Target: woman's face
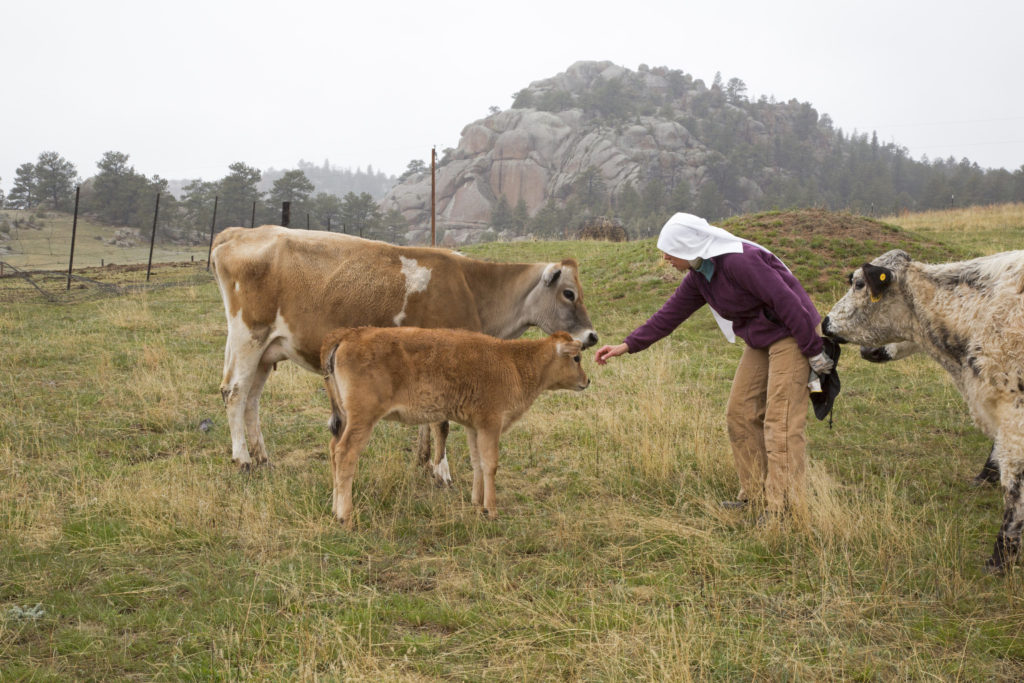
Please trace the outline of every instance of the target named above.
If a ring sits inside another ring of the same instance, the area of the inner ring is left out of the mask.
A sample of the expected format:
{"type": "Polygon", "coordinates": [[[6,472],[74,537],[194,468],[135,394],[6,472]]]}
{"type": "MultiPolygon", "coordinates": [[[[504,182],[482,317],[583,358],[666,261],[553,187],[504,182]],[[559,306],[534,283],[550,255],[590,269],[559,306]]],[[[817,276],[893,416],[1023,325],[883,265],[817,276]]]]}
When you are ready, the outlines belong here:
{"type": "Polygon", "coordinates": [[[663,259],[672,265],[672,267],[681,272],[685,272],[690,269],[690,265],[687,260],[673,256],[663,251],[663,259]]]}

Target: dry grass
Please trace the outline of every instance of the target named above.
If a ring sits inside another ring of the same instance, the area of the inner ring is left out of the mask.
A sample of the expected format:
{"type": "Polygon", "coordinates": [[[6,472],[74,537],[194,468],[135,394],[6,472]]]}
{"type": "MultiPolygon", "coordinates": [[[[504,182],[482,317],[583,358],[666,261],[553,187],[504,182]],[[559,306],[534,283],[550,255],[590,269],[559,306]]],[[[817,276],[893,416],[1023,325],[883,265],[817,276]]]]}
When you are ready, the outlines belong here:
{"type": "Polygon", "coordinates": [[[1024,203],[977,206],[949,210],[908,213],[881,219],[919,234],[939,238],[955,247],[967,250],[970,256],[986,255],[996,252],[1024,248],[1024,203]]]}
{"type": "MultiPolygon", "coordinates": [[[[757,530],[753,513],[722,511],[717,502],[736,493],[723,407],[740,348],[724,343],[709,315],[701,314],[645,353],[588,368],[594,382],[586,392],[547,394],[503,440],[497,492],[503,516],[495,522],[478,518],[469,502],[469,462],[461,427],[450,438],[455,485],[436,490],[412,463],[413,429],[381,424],[362,459],[355,485],[356,529],[343,532],[329,515],[327,407],[318,377],[282,363],[264,392],[263,423],[274,466],[243,476],[230,466],[228,433],[218,391],[223,349],[223,313],[213,282],[57,306],[28,298],[0,308],[0,676],[7,679],[473,679],[665,680],[740,679],[1019,679],[1024,672],[1024,647],[1020,638],[1021,572],[991,578],[980,569],[999,520],[1000,494],[965,483],[983,461],[989,444],[970,424],[955,390],[935,364],[921,357],[879,368],[846,354],[834,428],[810,424],[809,514],[792,527],[757,530]],[[10,611],[39,603],[47,614],[35,620],[10,611]]],[[[605,339],[617,340],[655,308],[675,284],[657,264],[652,244],[552,244],[479,247],[505,259],[533,259],[533,250],[579,256],[592,314],[605,339]]]]}

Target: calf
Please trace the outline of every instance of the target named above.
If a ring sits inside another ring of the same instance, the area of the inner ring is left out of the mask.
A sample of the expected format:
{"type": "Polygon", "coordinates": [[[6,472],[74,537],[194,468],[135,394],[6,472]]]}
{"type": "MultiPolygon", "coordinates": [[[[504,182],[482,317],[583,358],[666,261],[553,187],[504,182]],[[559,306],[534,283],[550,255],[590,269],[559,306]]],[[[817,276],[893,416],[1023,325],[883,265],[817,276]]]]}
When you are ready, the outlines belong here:
{"type": "Polygon", "coordinates": [[[841,342],[850,342],[868,346],[880,346],[897,342],[912,342],[949,372],[963,397],[977,426],[993,440],[994,459],[998,465],[1004,496],[1003,522],[987,565],[998,572],[1017,557],[1024,520],[1024,295],[1024,251],[1006,252],[962,262],[935,265],[916,262],[903,250],[893,250],[856,270],[850,277],[851,287],[823,321],[823,332],[841,342]]]}
{"type": "Polygon", "coordinates": [[[359,455],[368,442],[374,425],[383,418],[418,425],[453,420],[466,428],[473,474],[472,501],[486,516],[497,516],[494,479],[497,467],[499,435],[522,416],[542,391],[560,389],[584,390],[590,383],[580,363],[581,343],[562,331],[540,340],[501,340],[479,333],[457,330],[364,327],[339,329],[327,335],[321,350],[321,361],[332,409],[330,455],[333,483],[333,513],[342,524],[351,524],[353,507],[351,489],[359,455]]]}

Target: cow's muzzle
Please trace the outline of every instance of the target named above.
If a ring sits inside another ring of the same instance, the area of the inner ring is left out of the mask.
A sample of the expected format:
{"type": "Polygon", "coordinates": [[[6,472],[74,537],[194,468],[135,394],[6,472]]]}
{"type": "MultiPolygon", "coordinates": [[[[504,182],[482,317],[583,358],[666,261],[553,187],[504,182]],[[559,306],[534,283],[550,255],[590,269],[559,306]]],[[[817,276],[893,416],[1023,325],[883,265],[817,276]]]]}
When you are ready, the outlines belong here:
{"type": "Polygon", "coordinates": [[[592,330],[588,330],[582,335],[578,339],[581,343],[584,349],[591,347],[597,344],[598,340],[598,334],[592,330]]]}
{"type": "Polygon", "coordinates": [[[826,316],[822,322],[822,329],[823,335],[841,344],[849,342],[838,334],[831,328],[831,322],[829,316],[826,316]]]}

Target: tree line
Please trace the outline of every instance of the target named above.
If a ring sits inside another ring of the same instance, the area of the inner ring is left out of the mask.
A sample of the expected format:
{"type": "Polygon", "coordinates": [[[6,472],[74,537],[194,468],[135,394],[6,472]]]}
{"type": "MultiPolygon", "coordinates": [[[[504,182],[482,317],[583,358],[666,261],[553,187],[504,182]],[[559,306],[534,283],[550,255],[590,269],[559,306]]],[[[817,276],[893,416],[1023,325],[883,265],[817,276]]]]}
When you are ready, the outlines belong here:
{"type": "Polygon", "coordinates": [[[796,101],[780,102],[764,96],[752,102],[741,78],[724,79],[717,73],[710,87],[679,70],[641,65],[638,72],[627,72],[612,79],[596,78],[591,85],[570,90],[548,87],[522,90],[513,95],[514,107],[556,112],[581,109],[588,130],[621,132],[628,125],[651,125],[658,120],[679,122],[707,151],[701,162],[707,172],[699,187],[689,187],[682,167],[655,162],[643,170],[641,181],[612,192],[594,177],[597,169],[587,169],[559,196],[551,198],[524,229],[545,234],[559,219],[578,221],[587,214],[614,214],[636,235],[661,222],[666,213],[685,210],[713,219],[761,210],[815,207],[873,215],[974,205],[1024,201],[1024,165],[1015,170],[983,169],[968,159],[912,159],[904,146],[879,141],[876,133],[846,133],[808,103],[796,101]]]}
{"type": "Polygon", "coordinates": [[[260,189],[263,172],[242,162],[230,163],[227,175],[216,181],[193,180],[184,185],[179,198],[169,192],[169,182],[157,175],[149,177],[136,171],[126,153],[108,150],[98,162],[96,174],[82,182],[76,166],[56,152],[46,150],[33,162],[24,163],[17,168],[12,188],[5,197],[0,191],[0,206],[16,209],[50,209],[70,212],[73,208],[76,187],[81,187],[79,212],[109,225],[141,228],[152,224],[156,199],[160,195],[158,234],[162,239],[190,243],[201,243],[208,238],[212,227],[217,233],[225,227],[279,224],[282,220],[282,204],[290,202],[291,227],[336,231],[395,242],[403,238],[407,224],[399,212],[383,213],[371,192],[350,191],[342,196],[317,190],[301,168],[277,173],[268,190],[260,189]]]}

